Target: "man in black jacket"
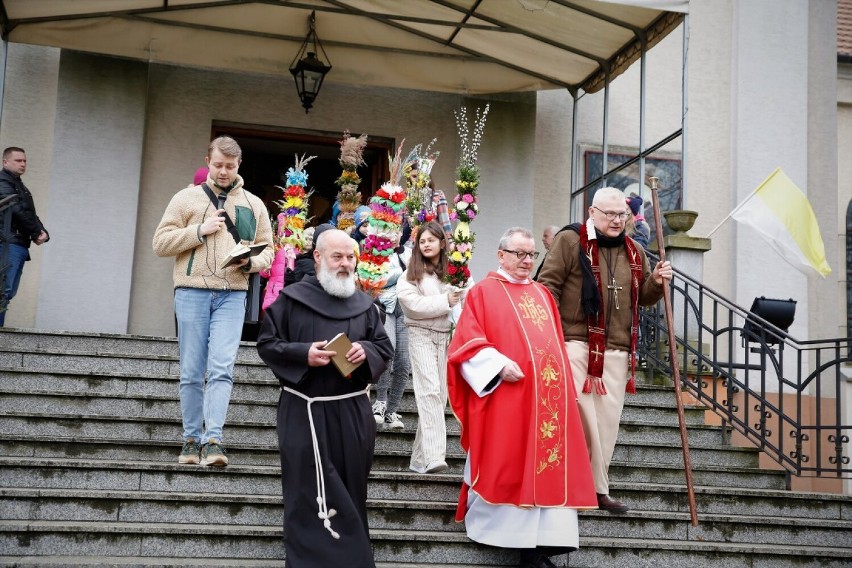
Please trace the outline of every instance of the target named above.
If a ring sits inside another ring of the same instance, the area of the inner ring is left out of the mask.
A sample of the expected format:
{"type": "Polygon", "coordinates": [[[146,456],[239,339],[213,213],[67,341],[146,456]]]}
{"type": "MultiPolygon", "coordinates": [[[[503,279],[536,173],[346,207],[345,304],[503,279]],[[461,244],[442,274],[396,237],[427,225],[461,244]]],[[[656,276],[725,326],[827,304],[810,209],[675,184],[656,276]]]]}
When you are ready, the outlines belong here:
{"type": "Polygon", "coordinates": [[[0,200],[17,195],[17,201],[11,205],[11,227],[2,226],[2,220],[4,216],[0,213],[0,261],[6,260],[5,272],[2,261],[0,263],[0,284],[0,327],[4,326],[6,309],[17,291],[23,270],[24,262],[30,260],[29,251],[30,243],[41,245],[49,240],[49,235],[36,213],[32,195],[21,179],[26,170],[26,155],[24,149],[17,147],[7,147],[3,153],[3,168],[0,172],[0,200]]]}

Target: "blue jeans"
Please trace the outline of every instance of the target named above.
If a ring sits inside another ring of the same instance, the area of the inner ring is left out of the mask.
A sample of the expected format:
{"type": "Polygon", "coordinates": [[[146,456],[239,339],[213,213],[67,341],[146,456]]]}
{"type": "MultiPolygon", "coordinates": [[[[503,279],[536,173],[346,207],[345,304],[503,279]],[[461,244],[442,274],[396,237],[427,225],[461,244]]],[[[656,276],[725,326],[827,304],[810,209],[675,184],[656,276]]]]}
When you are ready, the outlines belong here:
{"type": "MultiPolygon", "coordinates": [[[[19,286],[24,264],[29,258],[29,252],[27,248],[16,244],[8,244],[8,266],[5,275],[4,289],[5,305],[0,305],[0,327],[4,326],[6,311],[9,303],[16,294],[19,286]]],[[[0,245],[0,259],[2,259],[2,252],[5,245],[0,245]]]]}
{"type": "Polygon", "coordinates": [[[178,335],[180,355],[180,384],[179,388],[185,440],[191,438],[206,444],[211,437],[221,441],[233,383],[233,372],[241,337],[245,311],[246,291],[238,291],[179,288],[175,290],[174,306],[178,325],[178,335]]]}

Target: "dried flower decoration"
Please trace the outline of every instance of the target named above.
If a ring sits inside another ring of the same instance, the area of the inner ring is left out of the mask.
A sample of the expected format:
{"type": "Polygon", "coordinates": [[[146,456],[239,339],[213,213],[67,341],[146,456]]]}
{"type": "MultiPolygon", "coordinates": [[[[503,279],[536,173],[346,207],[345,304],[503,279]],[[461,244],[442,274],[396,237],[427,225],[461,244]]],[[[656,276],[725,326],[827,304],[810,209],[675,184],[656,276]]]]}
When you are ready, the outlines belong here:
{"type": "Polygon", "coordinates": [[[346,231],[354,225],[354,213],[361,202],[361,193],[357,190],[362,180],[356,171],[358,167],[364,165],[363,152],[367,143],[367,135],[363,134],[356,138],[351,136],[347,129],[343,134],[343,138],[340,142],[341,148],[341,155],[338,161],[343,170],[341,175],[335,182],[340,188],[337,198],[339,210],[337,218],[337,228],[346,231]]]}
{"type": "Polygon", "coordinates": [[[478,150],[481,144],[485,126],[487,115],[490,109],[490,104],[486,104],[484,109],[477,108],[475,115],[474,130],[473,138],[470,140],[467,112],[466,108],[462,107],[458,112],[454,111],[457,130],[459,135],[461,148],[460,161],[461,166],[467,166],[474,167],[476,163],[478,150]]]}

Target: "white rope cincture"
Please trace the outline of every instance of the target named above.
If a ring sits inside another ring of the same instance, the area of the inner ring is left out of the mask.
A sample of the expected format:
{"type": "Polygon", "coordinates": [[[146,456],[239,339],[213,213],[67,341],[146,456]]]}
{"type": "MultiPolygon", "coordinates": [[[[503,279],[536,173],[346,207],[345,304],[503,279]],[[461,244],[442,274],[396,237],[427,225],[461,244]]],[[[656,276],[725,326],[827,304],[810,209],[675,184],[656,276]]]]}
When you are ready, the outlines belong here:
{"type": "Polygon", "coordinates": [[[331,519],[338,512],[334,509],[329,509],[326,500],[324,476],[321,457],[311,407],[314,402],[322,402],[340,400],[363,395],[369,396],[370,386],[363,391],[334,396],[316,397],[310,397],[288,387],[282,386],[280,390],[288,392],[301,398],[306,401],[314,456],[317,488],[318,517],[323,520],[323,525],[336,540],[341,536],[331,528],[331,519]]]}

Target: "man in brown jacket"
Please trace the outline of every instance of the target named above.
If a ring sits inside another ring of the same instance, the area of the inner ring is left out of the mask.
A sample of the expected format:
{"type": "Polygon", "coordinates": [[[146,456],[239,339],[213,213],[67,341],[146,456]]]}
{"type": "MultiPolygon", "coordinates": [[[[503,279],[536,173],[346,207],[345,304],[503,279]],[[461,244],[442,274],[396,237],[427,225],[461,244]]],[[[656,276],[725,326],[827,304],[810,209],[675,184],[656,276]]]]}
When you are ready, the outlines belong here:
{"type": "Polygon", "coordinates": [[[206,159],[209,173],[204,183],[183,189],[172,198],[154,235],[153,250],[160,257],[175,256],[173,276],[175,288],[174,307],[177,320],[180,357],[180,392],[184,443],[178,463],[226,466],[229,460],[222,444],[222,434],[233,382],[233,372],[242,331],[249,275],[267,268],[273,257],[271,225],[266,207],[260,199],[243,188],[243,179],[237,174],[241,159],[241,149],[234,139],[223,136],[211,141],[206,159]],[[260,254],[223,267],[223,263],[235,246],[237,237],[242,242],[269,244],[260,254]],[[232,220],[233,228],[227,227],[225,214],[232,220]]]}
{"type": "Polygon", "coordinates": [[[614,513],[625,513],[629,507],[609,496],[608,470],[615,446],[626,392],[634,392],[635,355],[639,321],[638,305],[652,305],[662,297],[664,279],[671,279],[672,270],[669,262],[657,263],[652,273],[643,249],[623,232],[628,211],[623,192],[615,188],[603,188],[596,191],[586,223],[571,225],[557,233],[539,277],[539,282],[549,289],[558,304],[566,346],[578,395],[578,402],[591,462],[599,508],[614,513]]]}

